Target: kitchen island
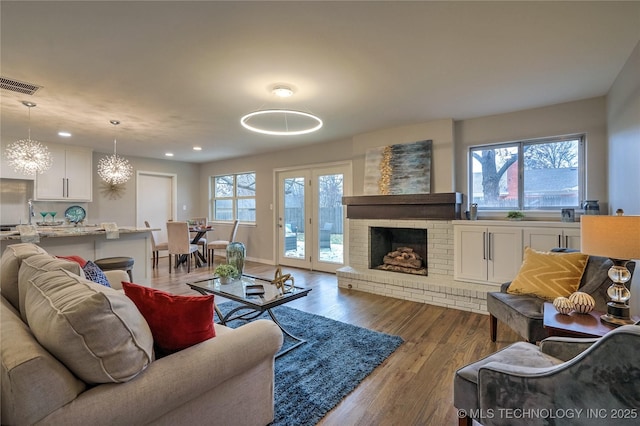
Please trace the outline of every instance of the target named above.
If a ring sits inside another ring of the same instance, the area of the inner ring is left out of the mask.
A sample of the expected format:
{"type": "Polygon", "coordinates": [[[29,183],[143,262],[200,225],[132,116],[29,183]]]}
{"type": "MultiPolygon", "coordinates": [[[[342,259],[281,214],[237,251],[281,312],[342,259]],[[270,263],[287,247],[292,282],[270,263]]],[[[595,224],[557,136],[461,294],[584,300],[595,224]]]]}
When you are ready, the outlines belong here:
{"type": "MultiPolygon", "coordinates": [[[[36,243],[50,254],[60,256],[78,255],[88,260],[93,260],[109,257],[126,256],[134,258],[133,277],[134,282],[141,284],[149,284],[151,276],[151,261],[150,232],[157,229],[130,227],[118,227],[118,238],[108,239],[106,231],[98,226],[62,226],[44,227],[37,226],[40,241],[36,243]]],[[[1,231],[0,236],[0,246],[3,253],[8,245],[22,242],[21,237],[17,231],[1,231]]]]}

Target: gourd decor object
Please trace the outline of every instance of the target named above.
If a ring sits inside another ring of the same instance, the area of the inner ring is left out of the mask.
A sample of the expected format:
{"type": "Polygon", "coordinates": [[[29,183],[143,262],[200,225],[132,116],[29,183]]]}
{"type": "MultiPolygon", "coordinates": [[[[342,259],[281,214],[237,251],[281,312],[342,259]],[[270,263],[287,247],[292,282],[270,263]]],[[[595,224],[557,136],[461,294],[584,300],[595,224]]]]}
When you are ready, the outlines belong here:
{"type": "Polygon", "coordinates": [[[567,315],[574,310],[574,303],[569,299],[565,297],[558,297],[553,300],[553,305],[557,312],[561,314],[567,315]]]}
{"type": "Polygon", "coordinates": [[[595,306],[595,302],[594,298],[590,295],[586,293],[582,292],[574,292],[569,296],[569,300],[574,304],[574,308],[575,312],[583,314],[587,314],[593,310],[595,306]]]}

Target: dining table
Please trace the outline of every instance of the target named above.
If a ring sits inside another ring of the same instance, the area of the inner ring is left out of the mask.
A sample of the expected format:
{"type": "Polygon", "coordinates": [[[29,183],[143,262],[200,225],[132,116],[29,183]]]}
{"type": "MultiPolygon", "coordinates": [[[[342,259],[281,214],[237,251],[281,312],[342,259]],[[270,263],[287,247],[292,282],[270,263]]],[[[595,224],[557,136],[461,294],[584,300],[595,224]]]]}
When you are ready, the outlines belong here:
{"type": "MultiPolygon", "coordinates": [[[[209,232],[213,231],[215,229],[211,226],[207,225],[208,226],[189,226],[189,231],[192,235],[191,244],[198,244],[199,240],[205,236],[209,232]]],[[[196,251],[196,267],[200,267],[208,263],[203,253],[199,251],[196,251]]],[[[185,262],[187,256],[185,256],[185,262]]]]}

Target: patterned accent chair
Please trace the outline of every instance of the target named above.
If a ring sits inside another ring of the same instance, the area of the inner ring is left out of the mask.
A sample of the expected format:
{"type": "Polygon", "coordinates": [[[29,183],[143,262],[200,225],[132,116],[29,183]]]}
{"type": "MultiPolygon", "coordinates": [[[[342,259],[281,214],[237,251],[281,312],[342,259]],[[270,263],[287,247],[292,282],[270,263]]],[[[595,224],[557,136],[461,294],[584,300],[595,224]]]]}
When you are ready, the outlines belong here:
{"type": "Polygon", "coordinates": [[[458,410],[459,424],[470,426],[474,420],[485,426],[500,425],[519,426],[562,424],[567,425],[638,425],[640,403],[640,325],[626,325],[613,330],[600,339],[578,339],[554,337],[543,340],[539,346],[524,342],[517,342],[483,359],[457,370],[454,379],[454,405],[458,410]]]}
{"type": "MultiPolygon", "coordinates": [[[[497,324],[498,320],[510,327],[528,342],[535,343],[548,337],[548,333],[543,324],[543,307],[545,300],[536,296],[519,294],[508,294],[507,290],[511,282],[502,284],[500,291],[487,293],[487,308],[490,315],[490,333],[491,341],[495,342],[497,335],[497,324]]],[[[590,256],[588,261],[578,290],[589,294],[596,300],[595,310],[606,312],[609,299],[606,292],[612,283],[608,276],[608,270],[614,264],[608,257],[590,256]]],[[[552,249],[553,252],[575,252],[578,250],[562,249],[552,249]]],[[[627,265],[629,272],[633,273],[635,263],[630,261],[627,265]]]]}

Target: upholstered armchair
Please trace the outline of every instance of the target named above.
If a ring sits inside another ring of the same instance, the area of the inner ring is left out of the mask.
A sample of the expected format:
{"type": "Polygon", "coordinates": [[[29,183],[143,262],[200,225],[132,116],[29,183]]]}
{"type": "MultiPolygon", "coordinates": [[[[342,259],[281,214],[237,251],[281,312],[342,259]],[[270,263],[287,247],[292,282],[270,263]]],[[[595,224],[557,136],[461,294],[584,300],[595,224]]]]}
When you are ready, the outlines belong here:
{"type": "Polygon", "coordinates": [[[517,342],[483,359],[457,370],[454,380],[454,404],[458,411],[459,425],[472,425],[472,419],[486,426],[497,425],[623,425],[638,425],[640,419],[640,325],[627,325],[615,329],[599,339],[577,339],[554,337],[543,340],[539,346],[524,342],[517,342]]]}
{"type": "MultiPolygon", "coordinates": [[[[490,315],[490,333],[491,341],[496,341],[498,320],[511,328],[528,342],[535,343],[549,336],[543,325],[543,307],[545,299],[533,295],[523,294],[511,294],[507,291],[512,282],[502,284],[500,292],[487,292],[487,309],[490,315]]],[[[608,270],[613,264],[611,260],[605,257],[589,256],[578,290],[590,294],[596,302],[595,309],[606,313],[607,307],[606,303],[610,300],[606,292],[612,283],[608,276],[608,270]]],[[[552,252],[577,252],[577,250],[559,249],[553,249],[552,252]]],[[[629,270],[633,273],[634,263],[630,261],[627,265],[629,270]]]]}

